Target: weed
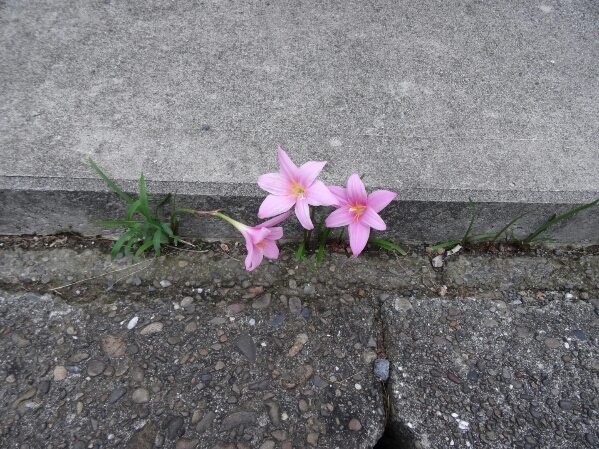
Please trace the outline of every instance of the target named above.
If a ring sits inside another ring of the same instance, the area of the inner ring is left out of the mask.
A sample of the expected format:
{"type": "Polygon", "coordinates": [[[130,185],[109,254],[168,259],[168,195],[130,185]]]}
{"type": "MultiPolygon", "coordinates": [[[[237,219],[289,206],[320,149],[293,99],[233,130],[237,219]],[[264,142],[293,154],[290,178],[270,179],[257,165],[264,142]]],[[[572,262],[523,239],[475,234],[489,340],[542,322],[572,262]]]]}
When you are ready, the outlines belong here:
{"type": "Polygon", "coordinates": [[[152,246],[156,255],[160,257],[162,245],[171,243],[175,245],[179,242],[178,231],[178,220],[176,216],[175,198],[173,198],[173,207],[170,221],[165,222],[160,220],[157,213],[159,207],[171,198],[171,194],[166,195],[158,204],[152,214],[149,206],[145,180],[142,172],[139,183],[139,199],[135,200],[119,188],[112,180],[108,178],[94,162],[89,157],[90,164],[114,192],[118,194],[129,205],[125,220],[96,222],[95,224],[102,226],[124,226],[129,229],[121,235],[114,245],[110,255],[113,261],[124,245],[124,255],[129,255],[134,244],[141,243],[135,254],[135,258],[152,246]],[[144,219],[134,220],[135,215],[140,215],[144,219]]]}

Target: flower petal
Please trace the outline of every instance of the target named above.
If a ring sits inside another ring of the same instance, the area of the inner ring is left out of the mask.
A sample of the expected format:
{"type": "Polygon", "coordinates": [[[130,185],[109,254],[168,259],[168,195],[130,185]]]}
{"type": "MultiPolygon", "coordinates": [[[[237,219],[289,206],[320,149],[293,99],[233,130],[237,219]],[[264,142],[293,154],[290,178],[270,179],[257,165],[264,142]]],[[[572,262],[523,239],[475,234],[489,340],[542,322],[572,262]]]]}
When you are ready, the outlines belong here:
{"type": "Polygon", "coordinates": [[[309,230],[314,228],[314,227],[310,218],[309,211],[309,207],[308,202],[304,199],[299,199],[298,197],[295,208],[296,215],[300,223],[305,229],[309,230]]]}
{"type": "Polygon", "coordinates": [[[371,207],[367,207],[360,217],[359,221],[365,225],[378,230],[386,230],[386,225],[379,215],[371,207]]]}
{"type": "Polygon", "coordinates": [[[260,187],[264,190],[272,194],[277,195],[285,195],[290,194],[291,190],[287,181],[280,173],[269,173],[260,176],[257,182],[260,187]]]}
{"type": "Polygon", "coordinates": [[[251,240],[246,240],[246,246],[248,253],[245,260],[245,266],[246,270],[250,271],[253,269],[252,266],[252,261],[254,254],[254,252],[259,250],[251,243],[251,240]]]}
{"type": "Polygon", "coordinates": [[[275,216],[287,211],[293,206],[295,202],[295,198],[292,196],[271,195],[266,196],[259,209],[258,216],[260,218],[266,218],[275,216]]]}
{"type": "Polygon", "coordinates": [[[348,231],[350,242],[350,246],[352,250],[353,255],[356,257],[362,252],[366,245],[370,235],[370,228],[360,222],[354,221],[348,227],[348,231]]]}
{"type": "Polygon", "coordinates": [[[271,228],[267,228],[270,230],[270,234],[268,236],[266,241],[274,241],[279,239],[283,237],[283,228],[281,227],[273,227],[271,228]]]}
{"type": "Polygon", "coordinates": [[[273,241],[268,241],[264,242],[264,248],[263,252],[264,256],[265,256],[271,259],[277,259],[279,255],[279,249],[275,242],[273,241]]]}
{"type": "Polygon", "coordinates": [[[248,241],[255,245],[267,238],[270,234],[270,230],[266,228],[248,227],[243,231],[244,236],[246,239],[246,245],[248,241]]]}
{"type": "Polygon", "coordinates": [[[246,270],[251,271],[258,267],[262,261],[263,257],[263,253],[259,248],[252,246],[251,249],[248,246],[248,255],[245,261],[246,270]]]}
{"type": "Polygon", "coordinates": [[[280,223],[289,217],[291,213],[292,212],[288,211],[287,212],[275,217],[256,226],[256,228],[270,228],[270,227],[280,223]]]}
{"type": "Polygon", "coordinates": [[[306,193],[306,199],[310,205],[317,206],[327,206],[338,205],[338,200],[322,182],[323,181],[315,180],[309,188],[306,193]]]}
{"type": "Polygon", "coordinates": [[[338,186],[327,186],[327,187],[332,194],[336,197],[337,201],[337,205],[342,206],[349,204],[348,200],[347,199],[347,192],[346,188],[338,186]]]}
{"type": "Polygon", "coordinates": [[[378,190],[371,193],[368,197],[368,206],[372,208],[375,212],[379,212],[389,204],[397,195],[397,193],[385,190],[378,190]]]}
{"type": "Polygon", "coordinates": [[[360,178],[357,174],[353,174],[348,178],[347,189],[347,196],[349,203],[353,205],[357,204],[362,205],[366,205],[368,199],[364,185],[360,178]]]}
{"type": "Polygon", "coordinates": [[[354,221],[354,216],[349,211],[347,207],[341,207],[330,214],[325,221],[325,225],[330,228],[346,226],[354,221]]]}
{"type": "Polygon", "coordinates": [[[304,164],[298,169],[295,181],[307,188],[313,183],[320,172],[326,164],[326,161],[322,162],[310,161],[304,164]]]}
{"type": "Polygon", "coordinates": [[[278,147],[278,156],[280,167],[280,172],[284,178],[289,179],[295,178],[298,170],[297,166],[293,163],[284,150],[283,151],[280,145],[278,147]]]}

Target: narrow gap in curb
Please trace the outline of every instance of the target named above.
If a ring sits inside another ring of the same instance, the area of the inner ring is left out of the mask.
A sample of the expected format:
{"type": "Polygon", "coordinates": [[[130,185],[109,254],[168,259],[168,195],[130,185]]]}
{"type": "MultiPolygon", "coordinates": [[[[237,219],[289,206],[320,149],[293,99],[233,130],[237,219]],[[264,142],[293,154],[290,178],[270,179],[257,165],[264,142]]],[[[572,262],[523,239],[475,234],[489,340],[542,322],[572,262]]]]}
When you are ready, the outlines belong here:
{"type": "MultiPolygon", "coordinates": [[[[381,384],[383,396],[383,405],[385,416],[385,429],[382,436],[377,442],[373,449],[415,449],[415,434],[403,423],[395,420],[393,407],[392,390],[390,386],[390,374],[393,367],[390,363],[389,370],[389,378],[384,381],[381,379],[381,384]]],[[[387,340],[382,318],[382,309],[383,305],[379,303],[375,303],[376,317],[379,326],[378,349],[378,357],[387,359],[387,340]]]]}
{"type": "Polygon", "coordinates": [[[387,424],[384,432],[382,436],[374,447],[373,449],[412,449],[416,447],[414,435],[410,429],[402,423],[398,423],[390,419],[387,424]]]}
{"type": "Polygon", "coordinates": [[[389,387],[389,381],[385,382],[382,382],[383,392],[385,399],[385,410],[386,422],[385,429],[383,434],[376,444],[373,449],[415,449],[415,437],[412,431],[404,424],[395,420],[394,418],[392,397],[390,397],[391,391],[389,387]]]}

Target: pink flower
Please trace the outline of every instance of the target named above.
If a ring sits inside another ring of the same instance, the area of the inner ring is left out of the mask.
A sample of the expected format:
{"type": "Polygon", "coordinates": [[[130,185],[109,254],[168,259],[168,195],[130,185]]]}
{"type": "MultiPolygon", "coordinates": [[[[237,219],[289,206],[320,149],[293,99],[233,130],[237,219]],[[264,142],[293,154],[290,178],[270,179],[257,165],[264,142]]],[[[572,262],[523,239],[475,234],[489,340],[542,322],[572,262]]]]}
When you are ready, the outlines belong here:
{"type": "Polygon", "coordinates": [[[253,227],[248,226],[236,221],[225,215],[218,212],[212,214],[224,219],[230,223],[241,232],[246,241],[246,246],[248,254],[245,260],[245,264],[246,270],[251,271],[258,267],[261,263],[264,256],[273,259],[277,259],[279,255],[279,250],[275,242],[283,236],[283,227],[271,227],[289,218],[290,212],[285,213],[265,222],[253,227]]]}
{"type": "Polygon", "coordinates": [[[328,216],[325,223],[328,228],[348,226],[350,245],[353,254],[357,257],[364,249],[369,238],[371,228],[378,230],[386,230],[386,225],[378,214],[384,208],[396,197],[397,193],[384,190],[379,190],[367,195],[363,182],[357,174],[353,174],[348,178],[347,189],[333,185],[328,187],[338,200],[339,208],[328,216]]]}
{"type": "Polygon", "coordinates": [[[278,155],[280,166],[280,173],[270,173],[259,176],[258,185],[263,189],[270,193],[261,204],[258,214],[259,218],[272,217],[288,210],[295,205],[295,212],[299,221],[304,228],[309,230],[314,228],[310,218],[309,205],[316,206],[328,206],[337,204],[336,199],[323,183],[316,178],[326,163],[310,161],[298,168],[278,145],[278,155]]]}

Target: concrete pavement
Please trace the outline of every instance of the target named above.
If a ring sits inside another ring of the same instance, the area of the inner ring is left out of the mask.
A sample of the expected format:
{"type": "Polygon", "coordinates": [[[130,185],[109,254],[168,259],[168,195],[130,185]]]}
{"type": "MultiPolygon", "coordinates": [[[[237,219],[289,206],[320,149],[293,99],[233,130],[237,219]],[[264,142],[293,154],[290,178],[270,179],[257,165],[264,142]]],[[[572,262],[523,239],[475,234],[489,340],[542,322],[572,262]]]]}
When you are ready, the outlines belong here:
{"type": "MultiPolygon", "coordinates": [[[[276,147],[280,141],[296,163],[327,159],[321,179],[330,184],[343,184],[351,173],[364,173],[367,187],[394,190],[400,194],[384,216],[391,224],[388,235],[401,239],[435,241],[462,235],[469,219],[468,196],[481,206],[476,232],[497,230],[524,210],[535,211],[520,222],[519,232],[524,234],[552,215],[599,197],[597,145],[599,74],[599,11],[592,1],[487,4],[471,2],[381,2],[372,5],[361,2],[179,2],[155,1],[131,4],[115,2],[67,2],[53,0],[42,5],[8,1],[0,8],[0,155],[0,234],[45,233],[68,228],[89,235],[108,231],[91,225],[94,220],[120,217],[123,208],[85,161],[90,154],[107,174],[134,192],[140,172],[145,172],[151,193],[180,192],[182,204],[192,207],[217,206],[251,223],[264,194],[254,182],[260,174],[277,170],[276,147]]],[[[553,232],[561,241],[596,242],[597,211],[592,211],[553,232]]],[[[223,228],[187,219],[182,228],[187,235],[225,237],[223,228]]]]}

